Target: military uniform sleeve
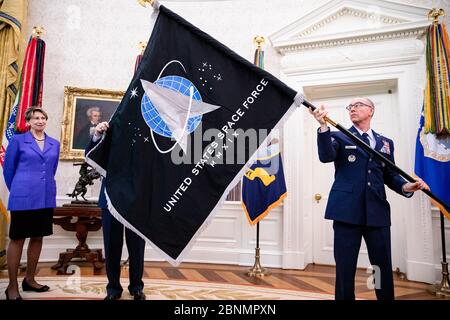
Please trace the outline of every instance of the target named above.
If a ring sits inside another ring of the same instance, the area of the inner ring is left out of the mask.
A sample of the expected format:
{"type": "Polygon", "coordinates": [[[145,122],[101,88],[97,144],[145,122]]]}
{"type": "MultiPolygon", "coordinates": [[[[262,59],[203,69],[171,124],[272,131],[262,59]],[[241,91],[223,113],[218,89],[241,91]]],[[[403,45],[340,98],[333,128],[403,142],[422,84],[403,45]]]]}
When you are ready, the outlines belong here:
{"type": "Polygon", "coordinates": [[[319,128],[317,135],[318,153],[320,161],[324,163],[332,162],[336,159],[338,152],[339,148],[339,144],[333,137],[330,129],[322,133],[319,128]]]}

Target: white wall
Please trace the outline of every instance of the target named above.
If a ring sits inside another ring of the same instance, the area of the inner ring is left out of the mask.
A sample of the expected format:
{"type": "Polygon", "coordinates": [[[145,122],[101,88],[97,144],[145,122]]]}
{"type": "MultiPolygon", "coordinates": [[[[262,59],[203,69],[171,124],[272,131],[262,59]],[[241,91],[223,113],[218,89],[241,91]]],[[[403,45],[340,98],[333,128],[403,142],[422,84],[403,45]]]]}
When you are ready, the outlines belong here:
{"type": "MultiPolygon", "coordinates": [[[[31,0],[29,5],[28,26],[29,32],[34,25],[42,26],[47,30],[43,38],[47,43],[43,101],[44,107],[51,113],[47,131],[53,137],[60,139],[63,108],[64,86],[125,90],[132,76],[138,41],[147,41],[151,32],[152,22],[150,18],[152,9],[139,6],[135,0],[31,0]]],[[[231,1],[160,1],[165,5],[220,41],[248,60],[252,61],[254,49],[253,40],[254,35],[267,36],[324,4],[327,0],[235,0],[231,1]]],[[[227,254],[223,261],[213,256],[208,257],[204,254],[212,242],[199,241],[198,246],[194,247],[190,260],[248,264],[252,263],[252,238],[255,231],[240,220],[243,214],[237,205],[231,204],[217,215],[219,220],[214,222],[220,229],[220,223],[231,219],[235,225],[239,226],[239,232],[230,238],[231,233],[223,236],[227,245],[210,248],[220,256],[220,248],[226,248],[227,254]]],[[[296,251],[296,243],[303,241],[300,235],[284,233],[294,231],[296,220],[283,221],[281,210],[272,217],[279,222],[266,221],[273,224],[270,234],[264,234],[269,239],[261,246],[267,245],[266,265],[296,268],[303,267],[303,262],[308,260],[296,251]]],[[[78,169],[73,167],[71,162],[61,162],[57,172],[58,200],[60,204],[69,201],[65,194],[72,191],[78,177],[78,169]]],[[[46,240],[42,256],[43,260],[55,260],[60,249],[75,246],[74,235],[55,227],[55,235],[46,240]]],[[[266,52],[265,65],[267,70],[279,77],[281,68],[281,56],[266,42],[266,52]]],[[[449,1],[423,1],[403,0],[398,2],[431,7],[442,7],[450,14],[449,1]]],[[[101,233],[91,234],[88,242],[91,247],[101,247],[101,233]]],[[[301,183],[291,183],[290,195],[303,192],[301,183]]],[[[87,196],[97,197],[98,192],[98,184],[87,196]]],[[[438,251],[435,250],[434,262],[439,263],[438,251]]],[[[147,258],[157,258],[152,252],[147,251],[147,258]]],[[[296,164],[290,159],[285,159],[286,164],[296,164]]],[[[293,201],[301,201],[303,197],[298,198],[293,201]]]]}

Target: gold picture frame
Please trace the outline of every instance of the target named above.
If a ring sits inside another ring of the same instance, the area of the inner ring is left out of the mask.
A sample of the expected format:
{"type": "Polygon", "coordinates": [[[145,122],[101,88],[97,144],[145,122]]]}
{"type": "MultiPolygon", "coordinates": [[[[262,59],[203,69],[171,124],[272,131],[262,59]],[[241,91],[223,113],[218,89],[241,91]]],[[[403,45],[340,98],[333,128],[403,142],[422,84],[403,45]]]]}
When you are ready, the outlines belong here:
{"type": "Polygon", "coordinates": [[[90,139],[89,134],[91,134],[96,121],[108,121],[116,110],[126,91],[118,91],[90,88],[81,88],[66,86],[64,88],[64,103],[63,118],[61,132],[61,141],[60,160],[84,160],[85,149],[90,139]]]}

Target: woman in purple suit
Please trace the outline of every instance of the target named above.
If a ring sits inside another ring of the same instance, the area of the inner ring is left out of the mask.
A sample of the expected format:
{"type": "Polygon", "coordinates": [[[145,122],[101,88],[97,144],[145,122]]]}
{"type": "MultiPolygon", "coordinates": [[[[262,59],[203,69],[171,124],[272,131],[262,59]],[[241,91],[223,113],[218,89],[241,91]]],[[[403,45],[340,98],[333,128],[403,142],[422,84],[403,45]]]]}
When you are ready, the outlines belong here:
{"type": "Polygon", "coordinates": [[[43,237],[53,234],[52,226],[53,210],[56,206],[56,187],[55,176],[59,157],[60,145],[58,141],[50,137],[44,132],[48,117],[45,111],[37,107],[30,107],[25,114],[25,118],[30,130],[26,133],[13,136],[6,151],[4,162],[4,179],[10,192],[8,206],[11,213],[11,220],[9,233],[10,241],[7,252],[7,260],[9,276],[9,284],[5,292],[7,299],[17,300],[21,299],[17,279],[18,269],[25,239],[30,238],[27,255],[27,264],[26,275],[22,283],[23,291],[45,292],[49,290],[48,286],[38,284],[35,279],[35,273],[42,246],[43,237]]]}

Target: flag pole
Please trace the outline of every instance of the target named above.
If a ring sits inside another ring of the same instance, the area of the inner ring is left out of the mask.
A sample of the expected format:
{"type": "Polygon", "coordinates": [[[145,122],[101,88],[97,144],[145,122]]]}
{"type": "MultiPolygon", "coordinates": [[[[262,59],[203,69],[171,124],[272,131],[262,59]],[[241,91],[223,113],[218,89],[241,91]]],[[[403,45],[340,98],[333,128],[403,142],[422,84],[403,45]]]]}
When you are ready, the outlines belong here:
{"type": "MultiPolygon", "coordinates": [[[[41,26],[34,26],[32,30],[32,37],[37,39],[41,39],[45,32],[45,28],[41,26]]],[[[19,263],[19,267],[18,265],[19,270],[23,271],[26,270],[27,265],[23,263],[19,263]]]]}
{"type": "Polygon", "coordinates": [[[442,259],[441,263],[442,267],[442,275],[441,282],[437,284],[431,285],[428,287],[427,291],[432,294],[438,297],[446,299],[450,299],[449,273],[447,260],[446,257],[446,251],[444,217],[444,213],[440,210],[441,247],[442,247],[442,259]]]}
{"type": "MultiPolygon", "coordinates": [[[[258,220],[256,228],[256,240],[255,257],[255,261],[253,267],[248,270],[247,276],[254,277],[262,277],[271,275],[268,269],[262,267],[260,261],[260,254],[259,239],[260,223],[258,220]]],[[[262,67],[262,61],[258,58],[261,51],[261,48],[265,41],[264,37],[260,36],[254,36],[254,42],[257,46],[257,50],[255,54],[255,60],[254,62],[257,66],[262,67]]]]}
{"type": "MultiPolygon", "coordinates": [[[[446,299],[450,299],[450,286],[448,264],[447,262],[446,251],[445,226],[444,213],[440,207],[440,233],[441,239],[442,259],[441,263],[442,269],[442,275],[441,282],[428,287],[428,292],[438,297],[446,299]]],[[[434,27],[437,27],[439,23],[439,17],[445,15],[445,11],[443,9],[439,9],[433,8],[428,14],[428,18],[433,20],[434,27]]]]}

